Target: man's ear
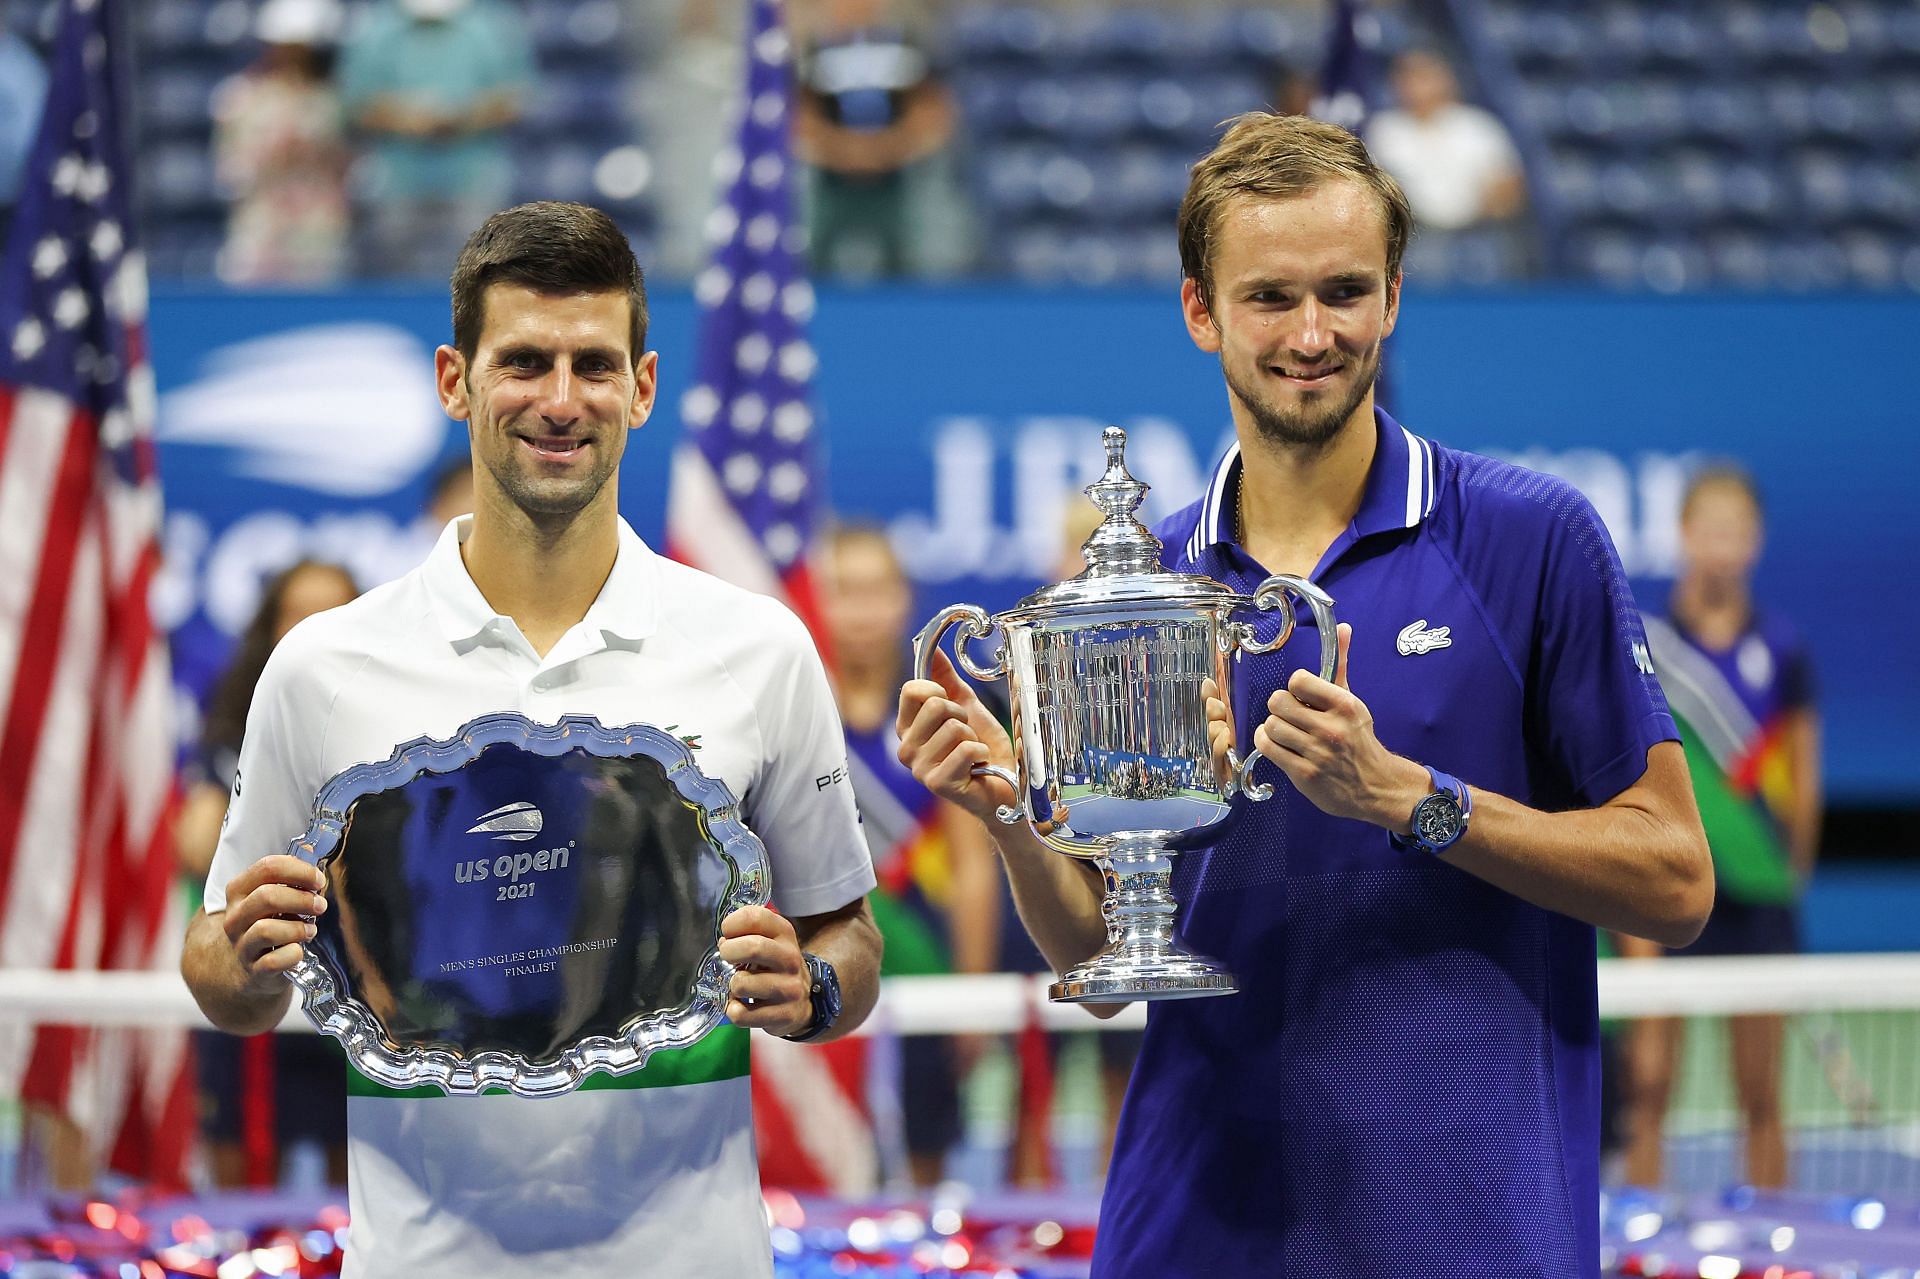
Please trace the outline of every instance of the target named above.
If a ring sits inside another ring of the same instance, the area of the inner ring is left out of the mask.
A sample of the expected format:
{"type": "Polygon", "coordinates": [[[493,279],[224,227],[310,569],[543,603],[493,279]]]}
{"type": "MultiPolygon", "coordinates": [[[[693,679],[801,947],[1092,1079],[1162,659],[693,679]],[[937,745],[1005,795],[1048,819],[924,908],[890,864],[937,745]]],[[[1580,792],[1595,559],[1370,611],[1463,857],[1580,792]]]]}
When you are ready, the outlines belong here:
{"type": "Polygon", "coordinates": [[[1404,273],[1397,272],[1388,283],[1385,313],[1383,317],[1382,339],[1392,334],[1397,323],[1404,273]]]}
{"type": "Polygon", "coordinates": [[[466,377],[467,367],[465,358],[454,346],[442,345],[435,350],[435,372],[436,388],[444,411],[449,418],[458,421],[469,421],[471,412],[467,392],[466,377]]]}
{"type": "Polygon", "coordinates": [[[1221,348],[1221,335],[1198,281],[1190,276],[1182,281],[1181,302],[1184,321],[1192,341],[1201,351],[1217,354],[1221,348]]]}
{"type": "Polygon", "coordinates": [[[646,422],[654,408],[658,389],[657,378],[658,352],[648,350],[635,365],[635,395],[629,411],[629,429],[636,429],[646,422]]]}

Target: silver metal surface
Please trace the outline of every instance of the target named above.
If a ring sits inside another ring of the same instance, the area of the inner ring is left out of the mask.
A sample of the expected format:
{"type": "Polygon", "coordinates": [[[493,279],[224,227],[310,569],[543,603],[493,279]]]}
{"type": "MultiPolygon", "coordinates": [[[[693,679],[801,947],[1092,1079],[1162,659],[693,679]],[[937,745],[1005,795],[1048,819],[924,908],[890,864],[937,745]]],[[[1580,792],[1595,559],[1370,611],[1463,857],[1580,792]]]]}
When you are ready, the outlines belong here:
{"type": "Polygon", "coordinates": [[[1174,935],[1175,901],[1170,890],[1172,856],[1216,836],[1236,811],[1235,797],[1256,802],[1272,796],[1272,786],[1251,781],[1258,753],[1214,759],[1202,683],[1211,678],[1227,711],[1230,741],[1241,740],[1232,722],[1237,655],[1278,650],[1294,631],[1293,594],[1309,602],[1321,635],[1323,676],[1331,678],[1336,644],[1330,597],[1304,578],[1270,577],[1251,598],[1209,577],[1160,570],[1161,544],[1133,514],[1148,490],[1125,467],[1125,431],[1105,429],[1106,473],[1085,491],[1106,516],[1082,548],[1088,569],[1072,580],[1043,587],[1006,612],[991,617],[975,605],[943,608],[914,639],[916,677],[925,678],[944,631],[959,623],[958,662],[977,679],[1009,679],[1015,769],[976,765],[975,775],[995,774],[1015,788],[1020,810],[1000,809],[1001,821],[1028,820],[1040,840],[1057,852],[1094,861],[1103,869],[1109,945],[1051,988],[1054,1000],[1101,1003],[1231,994],[1235,980],[1215,962],[1188,952],[1174,935]],[[998,631],[1002,639],[990,668],[973,663],[965,644],[998,631]],[[1280,612],[1281,631],[1263,642],[1242,615],[1254,610],[1280,612]]]}
{"type": "Polygon", "coordinates": [[[733,909],[769,900],[769,869],[763,845],[742,822],[727,786],[701,773],[686,742],[651,726],[604,727],[591,717],[571,716],[547,726],[504,712],[475,719],[449,740],[419,739],[398,747],[387,761],[348,768],[321,789],[310,826],[287,850],[325,873],[329,906],[301,963],[289,974],[314,1025],[341,1040],[356,1070],[388,1088],[431,1086],[456,1095],[503,1088],[525,1097],[569,1092],[593,1073],[622,1074],[641,1069],[656,1050],[689,1047],[723,1020],[731,970],[717,954],[720,920],[733,909]]]}

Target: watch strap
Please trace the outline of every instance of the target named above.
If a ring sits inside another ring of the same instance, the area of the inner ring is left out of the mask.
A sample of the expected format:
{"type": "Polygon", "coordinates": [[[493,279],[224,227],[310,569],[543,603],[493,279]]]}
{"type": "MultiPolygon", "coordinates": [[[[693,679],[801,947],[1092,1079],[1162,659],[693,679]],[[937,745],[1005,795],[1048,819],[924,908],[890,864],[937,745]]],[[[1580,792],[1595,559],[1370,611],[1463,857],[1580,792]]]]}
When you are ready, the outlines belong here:
{"type": "Polygon", "coordinates": [[[1435,794],[1446,794],[1452,797],[1460,812],[1460,824],[1452,837],[1439,844],[1432,843],[1421,836],[1417,817],[1419,805],[1415,809],[1415,819],[1411,834],[1404,836],[1396,832],[1388,832],[1392,846],[1401,851],[1416,851],[1436,856],[1456,842],[1465,832],[1472,810],[1471,792],[1465,783],[1428,765],[1427,769],[1433,790],[1421,802],[1435,794]]]}

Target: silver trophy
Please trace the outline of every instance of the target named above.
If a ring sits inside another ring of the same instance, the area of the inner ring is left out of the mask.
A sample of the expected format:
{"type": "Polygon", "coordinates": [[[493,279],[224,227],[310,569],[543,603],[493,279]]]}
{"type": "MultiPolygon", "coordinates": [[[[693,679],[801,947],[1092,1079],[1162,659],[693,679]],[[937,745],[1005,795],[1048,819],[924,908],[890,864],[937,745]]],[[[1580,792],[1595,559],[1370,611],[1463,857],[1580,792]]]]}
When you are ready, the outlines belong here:
{"type": "Polygon", "coordinates": [[[502,712],[472,720],[450,739],[404,743],[386,761],[353,766],[331,779],[318,795],[310,827],[288,849],[325,873],[329,906],[292,977],[314,1025],[341,1041],[355,1070],[388,1088],[434,1087],[458,1095],[502,1088],[526,1097],[569,1092],[595,1073],[626,1074],[662,1050],[690,1049],[724,1020],[730,969],[717,955],[720,921],[732,909],[769,900],[765,847],[742,822],[726,785],[701,773],[689,742],[650,725],[605,728],[589,716],[570,716],[550,725],[502,712]]]}
{"type": "Polygon", "coordinates": [[[1074,579],[1044,587],[997,616],[967,603],[943,608],[914,638],[915,673],[922,680],[945,631],[959,624],[958,665],[977,680],[1008,679],[1015,769],[979,764],[974,773],[999,777],[1013,788],[1018,801],[997,811],[1004,824],[1026,821],[1051,850],[1096,862],[1104,874],[1108,944],[1049,988],[1055,1002],[1109,1003],[1231,994],[1236,980],[1218,962],[1187,950],[1173,934],[1177,906],[1171,891],[1172,858],[1178,851],[1216,839],[1238,796],[1256,802],[1271,798],[1272,786],[1250,779],[1259,754],[1229,749],[1222,763],[1212,754],[1202,681],[1211,677],[1231,719],[1238,655],[1270,653],[1285,644],[1294,630],[1293,593],[1311,608],[1320,642],[1320,675],[1332,679],[1338,650],[1331,597],[1307,580],[1286,574],[1268,577],[1251,597],[1202,575],[1162,571],[1159,540],[1133,515],[1148,490],[1125,467],[1125,431],[1109,426],[1103,433],[1107,471],[1085,491],[1106,517],[1082,547],[1088,568],[1074,579]],[[999,630],[1002,640],[989,665],[977,664],[966,645],[999,630]],[[1278,633],[1259,639],[1250,611],[1278,612],[1278,633]]]}

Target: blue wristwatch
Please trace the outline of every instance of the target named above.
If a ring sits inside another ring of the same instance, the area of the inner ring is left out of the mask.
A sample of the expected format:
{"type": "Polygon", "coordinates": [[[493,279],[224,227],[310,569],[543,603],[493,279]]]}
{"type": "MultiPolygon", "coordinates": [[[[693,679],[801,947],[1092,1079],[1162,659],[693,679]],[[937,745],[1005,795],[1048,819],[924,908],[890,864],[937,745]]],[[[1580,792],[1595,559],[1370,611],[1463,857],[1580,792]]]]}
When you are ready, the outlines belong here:
{"type": "Polygon", "coordinates": [[[1390,840],[1394,847],[1403,851],[1417,851],[1437,856],[1458,840],[1465,831],[1472,811],[1471,793],[1462,782],[1427,765],[1434,791],[1417,802],[1412,814],[1410,837],[1390,831],[1390,840]]]}
{"type": "Polygon", "coordinates": [[[813,1019],[804,1029],[784,1037],[793,1042],[806,1042],[817,1038],[833,1026],[842,1011],[842,997],[837,974],[831,963],[811,952],[802,952],[810,977],[810,993],[813,1009],[813,1019]]]}

